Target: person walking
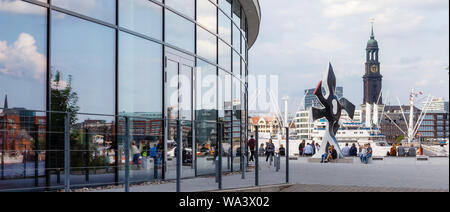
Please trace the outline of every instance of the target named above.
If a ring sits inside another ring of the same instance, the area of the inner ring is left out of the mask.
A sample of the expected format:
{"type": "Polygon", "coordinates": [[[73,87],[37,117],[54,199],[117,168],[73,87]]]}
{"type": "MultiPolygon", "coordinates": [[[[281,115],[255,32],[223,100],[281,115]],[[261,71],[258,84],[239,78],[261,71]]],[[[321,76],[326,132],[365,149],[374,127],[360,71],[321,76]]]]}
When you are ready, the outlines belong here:
{"type": "Polygon", "coordinates": [[[265,155],[265,151],[264,144],[263,142],[260,146],[259,151],[259,156],[261,156],[261,157],[265,155]]]}
{"type": "Polygon", "coordinates": [[[134,141],[133,140],[131,148],[131,152],[133,156],[133,161],[132,159],[134,166],[135,164],[138,170],[140,168],[139,165],[140,152],[138,147],[136,146],[136,142],[134,141]]]}
{"type": "Polygon", "coordinates": [[[315,145],[315,141],[313,140],[311,144],[311,145],[313,149],[313,154],[311,155],[315,155],[316,153],[315,145]]]}
{"type": "Polygon", "coordinates": [[[300,144],[299,147],[299,155],[301,158],[304,154],[304,150],[306,142],[304,139],[300,144]]]}
{"type": "Polygon", "coordinates": [[[265,151],[266,151],[266,165],[269,167],[271,167],[273,160],[275,147],[273,143],[272,139],[269,139],[269,143],[268,141],[265,151]],[[270,163],[268,163],[269,161],[269,157],[270,159],[270,163]]]}
{"type": "Polygon", "coordinates": [[[283,157],[286,156],[286,150],[282,144],[281,143],[279,150],[280,157],[281,156],[283,157]]]}
{"type": "Polygon", "coordinates": [[[255,153],[256,144],[256,140],[255,140],[253,135],[251,135],[251,137],[248,142],[248,146],[250,150],[250,156],[249,161],[254,161],[255,153]]]}

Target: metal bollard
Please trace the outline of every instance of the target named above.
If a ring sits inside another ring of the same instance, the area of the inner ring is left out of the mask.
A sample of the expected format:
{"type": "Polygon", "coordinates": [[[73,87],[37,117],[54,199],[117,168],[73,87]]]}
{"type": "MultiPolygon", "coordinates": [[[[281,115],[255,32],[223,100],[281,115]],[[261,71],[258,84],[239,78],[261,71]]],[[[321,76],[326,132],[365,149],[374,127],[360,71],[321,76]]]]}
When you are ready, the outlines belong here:
{"type": "Polygon", "coordinates": [[[129,139],[130,135],[129,126],[129,121],[128,117],[125,117],[125,135],[124,144],[125,162],[125,192],[129,192],[129,168],[130,163],[129,158],[130,157],[129,150],[129,139]]]}
{"type": "Polygon", "coordinates": [[[223,134],[224,128],[223,130],[223,125],[219,123],[218,138],[218,174],[218,189],[221,190],[222,190],[222,160],[223,148],[222,144],[223,140],[223,134]]]}
{"type": "Polygon", "coordinates": [[[255,186],[259,186],[259,140],[258,127],[260,126],[255,126],[255,137],[256,141],[255,148],[256,146],[256,151],[254,155],[255,155],[255,186]]]}
{"type": "Polygon", "coordinates": [[[70,119],[71,113],[66,113],[65,121],[64,140],[65,145],[64,146],[65,158],[64,165],[65,183],[65,192],[70,192],[70,147],[70,119]]]}
{"type": "Polygon", "coordinates": [[[180,192],[181,190],[181,180],[182,162],[182,147],[182,129],[181,122],[179,119],[177,122],[177,135],[176,160],[177,167],[176,176],[176,192],[180,192]]]}
{"type": "MultiPolygon", "coordinates": [[[[286,127],[286,183],[289,183],[289,161],[290,163],[289,158],[289,149],[290,145],[289,144],[289,127],[286,127]]],[[[313,148],[315,148],[314,146],[313,148]]]]}

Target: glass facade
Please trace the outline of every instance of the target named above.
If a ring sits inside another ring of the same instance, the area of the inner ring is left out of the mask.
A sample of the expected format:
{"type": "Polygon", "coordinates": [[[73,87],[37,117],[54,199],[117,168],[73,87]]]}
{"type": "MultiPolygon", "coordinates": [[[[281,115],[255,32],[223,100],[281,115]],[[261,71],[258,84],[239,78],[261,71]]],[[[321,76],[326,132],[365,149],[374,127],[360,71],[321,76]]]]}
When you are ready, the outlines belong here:
{"type": "Polygon", "coordinates": [[[240,148],[246,138],[246,94],[245,77],[247,73],[247,20],[243,9],[237,0],[78,0],[51,0],[51,5],[44,1],[0,0],[0,97],[0,131],[1,167],[0,190],[29,189],[61,189],[63,185],[64,165],[64,126],[67,118],[70,125],[71,157],[71,181],[74,186],[88,186],[123,183],[126,150],[129,150],[131,169],[130,178],[132,182],[148,181],[158,178],[170,179],[175,176],[176,146],[176,120],[182,120],[183,164],[183,177],[215,174],[215,166],[212,162],[217,154],[218,145],[222,142],[225,156],[232,156],[233,165],[227,171],[240,170],[240,148]],[[224,136],[222,141],[218,140],[218,122],[224,126],[224,136]],[[130,139],[124,139],[128,131],[130,139]]]}

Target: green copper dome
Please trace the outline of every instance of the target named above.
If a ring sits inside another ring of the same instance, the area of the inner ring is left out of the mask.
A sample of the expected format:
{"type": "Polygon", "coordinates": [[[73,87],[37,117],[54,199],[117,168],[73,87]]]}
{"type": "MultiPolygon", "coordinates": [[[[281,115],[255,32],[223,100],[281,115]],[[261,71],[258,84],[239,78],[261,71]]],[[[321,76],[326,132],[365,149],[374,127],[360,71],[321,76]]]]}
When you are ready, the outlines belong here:
{"type": "Polygon", "coordinates": [[[372,28],[372,32],[369,42],[368,40],[367,48],[369,49],[378,48],[378,44],[377,40],[375,40],[374,32],[373,29],[373,25],[372,28]]]}

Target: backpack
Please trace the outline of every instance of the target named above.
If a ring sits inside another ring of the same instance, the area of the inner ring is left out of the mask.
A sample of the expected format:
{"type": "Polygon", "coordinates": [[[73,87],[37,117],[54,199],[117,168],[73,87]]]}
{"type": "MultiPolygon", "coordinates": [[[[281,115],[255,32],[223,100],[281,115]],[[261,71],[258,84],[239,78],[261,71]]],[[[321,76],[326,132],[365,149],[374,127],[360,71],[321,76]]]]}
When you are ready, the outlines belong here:
{"type": "Polygon", "coordinates": [[[153,158],[157,156],[157,148],[156,147],[152,147],[150,150],[150,157],[154,157],[153,158]]]}

